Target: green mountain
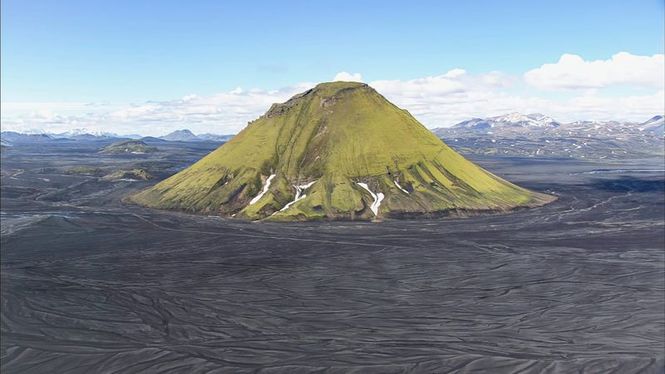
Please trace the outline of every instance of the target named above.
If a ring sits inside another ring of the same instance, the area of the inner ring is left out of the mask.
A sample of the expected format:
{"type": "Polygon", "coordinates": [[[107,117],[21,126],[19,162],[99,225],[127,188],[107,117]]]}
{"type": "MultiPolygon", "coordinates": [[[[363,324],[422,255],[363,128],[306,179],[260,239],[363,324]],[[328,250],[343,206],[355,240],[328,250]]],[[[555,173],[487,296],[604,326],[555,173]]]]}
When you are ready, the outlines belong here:
{"type": "Polygon", "coordinates": [[[263,116],[252,122],[234,138],[191,166],[154,186],[131,197],[132,201],[149,207],[228,216],[253,220],[369,219],[418,215],[433,215],[479,211],[504,211],[523,206],[536,206],[551,201],[552,197],[526,190],[493,175],[465,159],[446,145],[407,112],[394,105],[366,84],[346,82],[323,83],[280,104],[274,104],[263,116]]]}

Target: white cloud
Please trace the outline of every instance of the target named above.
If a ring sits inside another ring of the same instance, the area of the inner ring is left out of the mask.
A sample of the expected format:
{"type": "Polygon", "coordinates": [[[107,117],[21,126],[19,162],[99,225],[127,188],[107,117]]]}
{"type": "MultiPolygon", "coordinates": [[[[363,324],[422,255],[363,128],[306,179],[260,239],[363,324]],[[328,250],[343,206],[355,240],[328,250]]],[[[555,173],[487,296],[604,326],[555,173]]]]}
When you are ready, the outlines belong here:
{"type": "Polygon", "coordinates": [[[644,121],[656,114],[665,113],[665,99],[662,89],[650,94],[621,96],[603,95],[602,90],[588,90],[579,95],[574,91],[567,95],[554,98],[538,96],[527,90],[509,90],[515,79],[496,72],[486,74],[474,75],[465,74],[452,79],[444,75],[407,81],[378,81],[368,83],[397,105],[408,110],[419,120],[428,127],[446,127],[473,117],[487,117],[501,115],[512,112],[533,113],[543,113],[563,122],[579,120],[619,120],[644,121]]]}
{"type": "Polygon", "coordinates": [[[542,89],[579,89],[602,88],[614,85],[629,85],[662,88],[665,84],[665,59],[663,54],[658,54],[651,56],[638,56],[623,51],[614,55],[608,60],[587,61],[578,55],[570,54],[563,54],[557,63],[551,64],[545,64],[538,68],[529,71],[524,74],[525,82],[542,89]]]}
{"type": "Polygon", "coordinates": [[[188,95],[176,100],[144,103],[115,107],[105,106],[86,111],[90,106],[84,103],[2,103],[2,130],[60,132],[83,128],[96,132],[114,132],[120,134],[138,133],[144,135],[161,135],[177,129],[188,128],[195,133],[209,133],[226,134],[238,132],[250,121],[264,113],[273,103],[286,101],[289,97],[314,86],[310,83],[303,83],[277,90],[247,89],[239,88],[209,96],[188,95]]]}
{"type": "Polygon", "coordinates": [[[635,95],[619,97],[606,97],[594,94],[590,95],[576,96],[567,101],[568,106],[576,111],[576,114],[581,113],[588,119],[606,120],[623,119],[630,119],[641,122],[646,120],[653,115],[660,114],[662,115],[665,111],[665,90],[660,90],[652,94],[646,95],[635,95]]]}
{"type": "MultiPolygon", "coordinates": [[[[617,95],[616,90],[610,94],[602,87],[571,90],[552,96],[529,89],[519,77],[497,72],[471,74],[462,69],[453,69],[438,75],[406,80],[376,80],[368,84],[391,101],[410,112],[425,125],[431,128],[452,125],[468,118],[494,116],[514,112],[547,114],[560,121],[569,121],[590,119],[643,121],[655,115],[665,113],[665,99],[662,86],[644,90],[642,95],[617,95]]],[[[209,96],[190,94],[174,100],[126,105],[75,103],[2,103],[2,129],[23,131],[36,129],[49,132],[60,132],[83,128],[98,132],[112,132],[123,134],[161,135],[177,129],[188,128],[195,133],[208,133],[226,134],[238,132],[250,121],[262,115],[273,103],[283,102],[292,96],[313,87],[315,83],[305,82],[275,90],[237,88],[209,96]]],[[[360,74],[339,73],[336,78],[349,79],[344,74],[360,79],[360,74]]],[[[649,60],[654,57],[633,56],[649,60]]]]}
{"type": "Polygon", "coordinates": [[[343,71],[338,73],[337,73],[333,79],[333,81],[340,81],[359,82],[363,82],[361,73],[350,73],[343,71]]]}
{"type": "Polygon", "coordinates": [[[450,78],[456,78],[462,76],[466,74],[466,70],[458,68],[457,68],[450,70],[444,74],[445,77],[450,78]]]}
{"type": "Polygon", "coordinates": [[[444,74],[409,80],[379,80],[371,82],[370,85],[382,93],[390,95],[394,93],[404,97],[413,98],[423,98],[440,96],[463,92],[464,86],[461,78],[467,73],[463,70],[459,69],[454,69],[444,74]]]}

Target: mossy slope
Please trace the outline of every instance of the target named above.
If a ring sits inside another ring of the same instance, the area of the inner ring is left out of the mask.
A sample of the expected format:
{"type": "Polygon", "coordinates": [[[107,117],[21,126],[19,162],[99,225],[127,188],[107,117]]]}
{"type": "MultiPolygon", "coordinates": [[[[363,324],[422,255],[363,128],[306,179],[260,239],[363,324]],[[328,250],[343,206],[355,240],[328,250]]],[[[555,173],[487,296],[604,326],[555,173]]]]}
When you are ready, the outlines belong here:
{"type": "Polygon", "coordinates": [[[128,140],[124,141],[113,143],[101,149],[99,153],[112,154],[141,153],[147,153],[156,152],[157,148],[149,146],[144,142],[139,140],[128,140]]]}
{"type": "Polygon", "coordinates": [[[453,211],[500,211],[522,206],[540,205],[550,200],[549,196],[528,191],[499,178],[470,162],[452,150],[408,113],[392,104],[370,87],[362,83],[334,82],[321,84],[280,104],[273,105],[267,113],[251,123],[233,139],[188,168],[131,198],[135,202],[149,207],[234,216],[247,219],[294,220],[327,219],[364,219],[417,214],[436,214],[453,211]],[[357,183],[366,183],[374,194],[382,193],[384,197],[375,216],[370,208],[375,198],[357,183]],[[270,175],[274,175],[266,192],[254,204],[249,202],[261,193],[270,175]],[[312,183],[306,188],[297,188],[312,183]]]}

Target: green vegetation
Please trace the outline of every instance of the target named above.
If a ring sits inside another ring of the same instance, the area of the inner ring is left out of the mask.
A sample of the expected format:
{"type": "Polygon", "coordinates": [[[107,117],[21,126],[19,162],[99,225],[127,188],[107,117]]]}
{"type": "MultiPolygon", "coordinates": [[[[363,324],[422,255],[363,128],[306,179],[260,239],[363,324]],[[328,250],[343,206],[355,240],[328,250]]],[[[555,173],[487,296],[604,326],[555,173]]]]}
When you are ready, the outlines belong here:
{"type": "Polygon", "coordinates": [[[107,146],[101,149],[99,153],[112,154],[139,154],[155,152],[159,149],[149,146],[142,141],[138,140],[128,140],[114,143],[107,146]]]}
{"type": "Polygon", "coordinates": [[[149,172],[144,169],[136,168],[137,169],[125,170],[118,170],[104,176],[102,179],[107,180],[112,180],[110,181],[117,180],[125,179],[138,180],[149,180],[154,178],[149,172]]]}
{"type": "Polygon", "coordinates": [[[151,207],[210,214],[233,215],[238,218],[281,220],[340,219],[375,219],[370,207],[374,200],[370,193],[356,183],[366,183],[374,194],[383,193],[385,197],[380,206],[378,217],[386,217],[417,214],[439,214],[458,211],[504,211],[520,206],[533,206],[543,204],[551,200],[549,196],[531,192],[503,180],[473,164],[452,150],[408,113],[392,104],[370,87],[362,83],[335,82],[321,84],[280,104],[274,104],[266,114],[251,123],[233,139],[188,168],[131,198],[134,202],[151,207]],[[268,177],[274,174],[269,189],[256,203],[250,204],[251,200],[260,193],[268,177]],[[305,196],[283,210],[296,197],[297,187],[309,182],[315,182],[301,193],[305,196]]]}

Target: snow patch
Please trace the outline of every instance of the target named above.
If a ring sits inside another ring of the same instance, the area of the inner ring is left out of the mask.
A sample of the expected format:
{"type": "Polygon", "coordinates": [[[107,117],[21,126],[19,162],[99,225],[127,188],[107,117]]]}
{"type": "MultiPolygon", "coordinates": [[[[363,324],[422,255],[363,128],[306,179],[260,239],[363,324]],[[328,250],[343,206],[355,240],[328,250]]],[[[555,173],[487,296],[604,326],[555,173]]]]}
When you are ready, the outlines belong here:
{"type": "Polygon", "coordinates": [[[384,194],[380,192],[376,194],[371,191],[366,183],[358,182],[356,183],[370,193],[374,200],[375,201],[371,204],[370,208],[376,217],[378,215],[378,211],[381,203],[384,198],[384,194]]]}
{"type": "Polygon", "coordinates": [[[263,187],[262,191],[249,202],[249,206],[259,201],[268,190],[270,186],[272,179],[277,175],[273,174],[268,177],[264,186],[263,187]]]}
{"type": "Polygon", "coordinates": [[[288,203],[282,208],[278,211],[280,212],[285,210],[298,201],[305,198],[306,196],[305,194],[301,195],[301,193],[313,185],[316,181],[312,181],[312,182],[302,185],[293,185],[293,186],[296,190],[296,194],[294,200],[288,203]]]}
{"type": "Polygon", "coordinates": [[[394,180],[395,185],[401,190],[407,194],[409,194],[409,192],[400,186],[400,185],[397,180],[394,180]]]}

